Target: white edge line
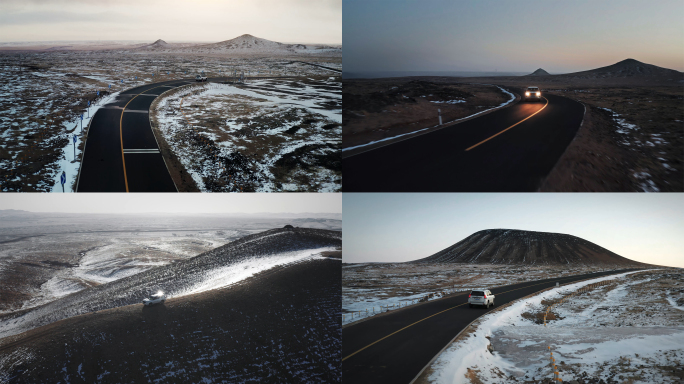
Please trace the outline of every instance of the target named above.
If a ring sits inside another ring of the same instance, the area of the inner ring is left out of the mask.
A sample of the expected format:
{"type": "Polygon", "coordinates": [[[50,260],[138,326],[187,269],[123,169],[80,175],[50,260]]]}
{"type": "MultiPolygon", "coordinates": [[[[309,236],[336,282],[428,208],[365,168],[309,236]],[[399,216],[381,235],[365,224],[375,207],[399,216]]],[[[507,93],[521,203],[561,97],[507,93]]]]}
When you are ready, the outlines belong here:
{"type": "MultiPolygon", "coordinates": [[[[508,101],[496,107],[492,108],[458,119],[446,122],[447,123],[442,124],[443,128],[447,128],[457,124],[463,120],[470,119],[486,112],[492,112],[505,107],[517,99],[515,95],[497,85],[494,85],[503,92],[513,96],[508,101]]],[[[343,152],[376,144],[378,143],[395,139],[408,135],[412,135],[434,128],[439,127],[439,125],[435,125],[435,126],[424,128],[417,131],[410,132],[387,138],[382,139],[359,145],[342,149],[343,152]]],[[[395,142],[389,143],[385,145],[369,149],[365,151],[350,155],[347,158],[351,157],[393,144],[416,137],[420,136],[422,135],[417,135],[395,142]]],[[[492,85],[490,84],[482,84],[485,85],[492,85]]]]}

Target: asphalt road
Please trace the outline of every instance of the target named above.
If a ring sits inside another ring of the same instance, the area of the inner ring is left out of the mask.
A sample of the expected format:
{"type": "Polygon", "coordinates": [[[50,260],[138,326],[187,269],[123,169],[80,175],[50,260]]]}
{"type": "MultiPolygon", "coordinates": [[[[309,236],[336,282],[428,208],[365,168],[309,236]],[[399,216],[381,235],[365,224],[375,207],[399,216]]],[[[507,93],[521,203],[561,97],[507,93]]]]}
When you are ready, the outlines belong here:
{"type": "MultiPolygon", "coordinates": [[[[410,383],[423,368],[437,354],[464,328],[475,319],[493,309],[471,308],[467,305],[467,291],[450,297],[413,306],[376,316],[343,329],[342,361],[343,383],[410,383]]],[[[549,287],[555,286],[556,282],[565,283],[618,273],[611,271],[522,283],[491,290],[495,297],[496,306],[502,305],[549,287]]]]}
{"type": "Polygon", "coordinates": [[[93,117],[89,130],[76,192],[173,192],[177,191],[160,152],[149,121],[149,108],[156,97],[167,90],[194,82],[192,79],[187,79],[148,84],[123,91],[116,100],[100,108],[93,117]]]}
{"type": "Polygon", "coordinates": [[[471,120],[355,155],[343,159],[343,192],[432,192],[535,191],[551,170],[574,137],[583,119],[584,105],[567,98],[546,94],[541,102],[520,102],[471,120]]]}

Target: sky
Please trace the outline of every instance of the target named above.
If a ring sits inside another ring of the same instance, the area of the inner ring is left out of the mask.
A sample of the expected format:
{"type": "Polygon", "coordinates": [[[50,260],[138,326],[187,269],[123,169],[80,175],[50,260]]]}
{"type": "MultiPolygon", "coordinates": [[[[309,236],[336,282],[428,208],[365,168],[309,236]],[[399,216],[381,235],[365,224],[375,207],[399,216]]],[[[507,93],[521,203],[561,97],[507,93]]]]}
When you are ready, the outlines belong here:
{"type": "Polygon", "coordinates": [[[91,213],[177,213],[188,214],[223,213],[341,213],[342,205],[341,193],[292,193],[202,194],[141,194],[137,193],[85,194],[26,194],[4,193],[0,199],[0,210],[9,209],[24,210],[32,212],[91,213]]]}
{"type": "Polygon", "coordinates": [[[478,231],[486,229],[516,229],[569,234],[592,242],[624,257],[641,262],[678,267],[684,266],[684,193],[659,193],[655,194],[635,193],[502,193],[448,193],[440,194],[418,193],[375,194],[345,193],[343,197],[344,262],[402,262],[427,257],[452,245],[478,231]]]}
{"type": "Polygon", "coordinates": [[[570,1],[550,0],[527,0],[519,1],[497,0],[458,1],[436,0],[343,0],[344,71],[354,73],[392,71],[485,71],[532,72],[540,67],[553,74],[588,70],[613,64],[628,58],[667,68],[684,71],[684,0],[574,0],[570,1]]]}
{"type": "Polygon", "coordinates": [[[58,41],[109,40],[140,40],[153,42],[160,38],[166,41],[216,42],[227,40],[245,34],[285,43],[309,43],[342,44],[342,0],[143,0],[1,0],[0,5],[0,42],[58,41]]]}

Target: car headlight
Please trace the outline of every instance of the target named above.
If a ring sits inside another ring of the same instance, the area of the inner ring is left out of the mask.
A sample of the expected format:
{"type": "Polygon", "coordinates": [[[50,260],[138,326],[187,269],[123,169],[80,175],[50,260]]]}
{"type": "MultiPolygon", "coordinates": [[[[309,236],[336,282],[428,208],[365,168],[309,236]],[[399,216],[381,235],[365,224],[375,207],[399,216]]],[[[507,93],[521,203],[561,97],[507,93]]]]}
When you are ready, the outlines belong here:
{"type": "Polygon", "coordinates": [[[540,96],[542,94],[539,92],[537,92],[537,96],[540,96]]]}
{"type": "Polygon", "coordinates": [[[530,92],[526,92],[525,94],[526,96],[530,96],[530,92]]]}

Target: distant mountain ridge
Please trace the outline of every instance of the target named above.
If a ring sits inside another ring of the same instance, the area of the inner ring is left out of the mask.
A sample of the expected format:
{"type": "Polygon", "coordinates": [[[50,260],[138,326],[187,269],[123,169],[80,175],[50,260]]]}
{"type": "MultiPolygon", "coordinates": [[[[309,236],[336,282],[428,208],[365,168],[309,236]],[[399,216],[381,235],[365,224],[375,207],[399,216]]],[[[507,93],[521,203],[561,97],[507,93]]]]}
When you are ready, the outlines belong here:
{"type": "Polygon", "coordinates": [[[623,257],[593,243],[575,236],[565,234],[505,229],[489,229],[477,232],[449,247],[428,257],[411,262],[414,263],[459,263],[482,264],[514,264],[537,265],[608,265],[641,266],[647,265],[623,257]]]}
{"type": "Polygon", "coordinates": [[[644,63],[630,58],[611,65],[590,70],[558,75],[553,77],[563,77],[583,79],[599,79],[622,78],[662,78],[676,80],[684,79],[684,73],[674,70],[644,63]]]}
{"type": "Polygon", "coordinates": [[[235,38],[215,43],[205,44],[195,44],[191,45],[185,44],[169,44],[160,39],[153,43],[136,49],[135,51],[151,51],[169,53],[217,54],[249,55],[270,56],[287,56],[303,54],[314,55],[326,55],[341,56],[342,52],[342,48],[329,45],[286,44],[261,38],[248,34],[244,34],[235,38]]]}

